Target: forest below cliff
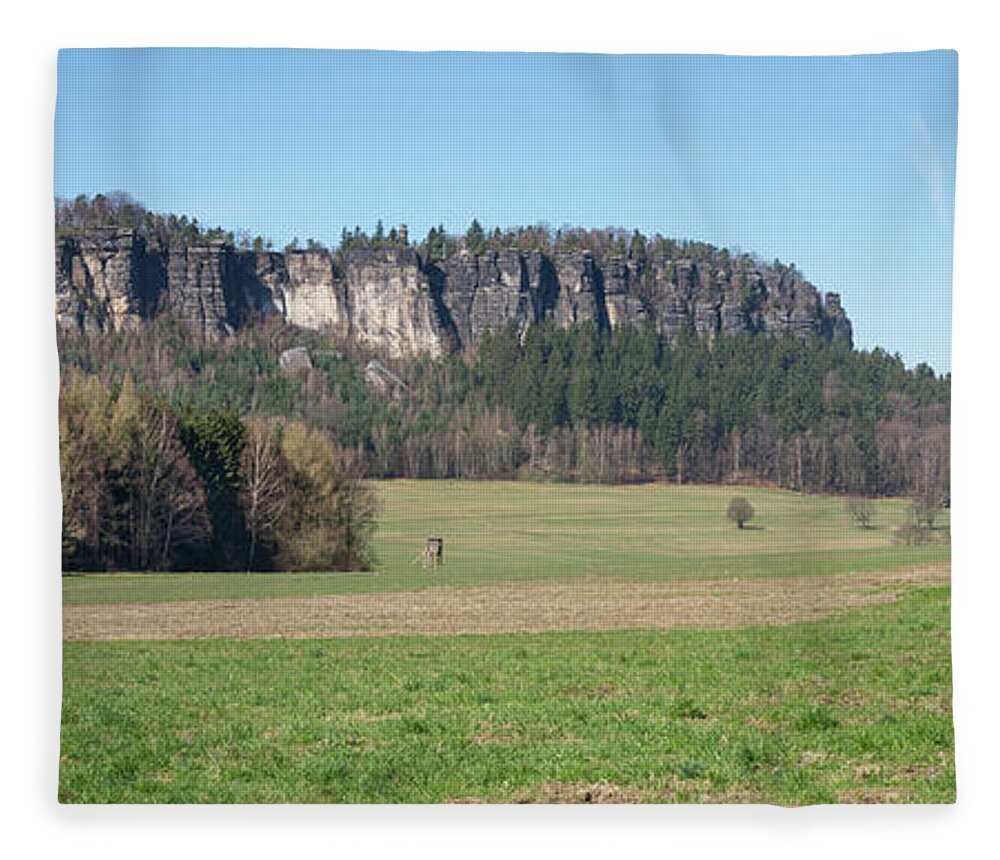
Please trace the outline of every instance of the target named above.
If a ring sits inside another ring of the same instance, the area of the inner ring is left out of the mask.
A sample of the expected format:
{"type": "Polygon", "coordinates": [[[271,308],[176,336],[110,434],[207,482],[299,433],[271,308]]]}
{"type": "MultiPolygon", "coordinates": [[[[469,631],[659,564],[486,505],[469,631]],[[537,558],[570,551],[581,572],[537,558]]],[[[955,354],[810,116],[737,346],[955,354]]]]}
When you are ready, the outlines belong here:
{"type": "Polygon", "coordinates": [[[359,477],[512,478],[615,483],[649,481],[769,484],[806,492],[908,496],[934,506],[949,493],[950,379],[924,364],[908,370],[898,356],[854,349],[837,296],[820,305],[817,292],[792,266],[770,265],[708,245],[604,231],[483,231],[477,223],[455,238],[436,228],[413,249],[405,231],[344,232],[339,250],[287,248],[283,258],[266,250],[265,240],[206,230],[186,219],[153,215],[124,201],[93,199],[58,209],[56,252],[69,261],[64,280],[87,309],[104,300],[102,311],[59,320],[59,351],[63,377],[62,432],[68,567],[363,566],[373,511],[359,477]],[[136,442],[140,415],[158,416],[162,452],[170,451],[179,499],[191,507],[182,522],[160,517],[155,535],[134,533],[132,474],[120,464],[136,442]],[[245,453],[260,438],[271,440],[284,482],[281,499],[327,499],[311,521],[274,518],[256,540],[248,498],[245,453]],[[269,301],[283,312],[238,313],[239,325],[210,328],[179,311],[214,295],[221,314],[232,314],[233,255],[242,244],[253,266],[288,267],[283,281],[273,280],[269,301]],[[420,349],[445,343],[413,328],[408,349],[390,349],[414,307],[434,290],[464,348],[420,349]],[[353,315],[350,325],[334,326],[289,312],[304,284],[314,308],[340,299],[353,315]],[[139,289],[148,255],[168,257],[160,313],[139,289]],[[525,260],[552,260],[552,284],[506,277],[504,260],[525,268],[525,260]],[[319,523],[335,522],[344,541],[326,546],[323,559],[303,555],[319,523]],[[611,324],[611,313],[578,313],[590,288],[607,310],[627,310],[611,324]],[[105,462],[104,497],[95,502],[93,462],[105,462]],[[129,433],[113,432],[115,413],[130,414],[137,423],[129,433]],[[540,302],[534,315],[509,314],[527,297],[540,302]],[[87,245],[93,230],[121,227],[87,245]],[[209,249],[192,269],[192,247],[209,249]],[[303,453],[310,446],[321,453],[320,462],[303,453]],[[642,311],[677,306],[678,313],[642,311]]]}
{"type": "Polygon", "coordinates": [[[61,333],[60,354],[64,368],[75,367],[114,387],[126,377],[180,409],[299,420],[327,435],[355,474],[377,477],[456,478],[545,477],[561,480],[620,482],[664,478],[680,482],[764,482],[805,491],[894,495],[939,492],[948,485],[950,381],[925,365],[909,371],[900,360],[881,351],[859,352],[840,341],[739,335],[708,341],[687,330],[674,345],[651,328],[602,331],[589,322],[563,329],[547,323],[530,328],[522,339],[510,328],[487,334],[473,356],[413,357],[387,362],[388,375],[369,368],[370,350],[268,321],[217,342],[192,340],[179,324],[163,321],[138,331],[101,334],[61,333]],[[285,349],[306,348],[310,366],[282,369],[279,359],[285,349]]]}

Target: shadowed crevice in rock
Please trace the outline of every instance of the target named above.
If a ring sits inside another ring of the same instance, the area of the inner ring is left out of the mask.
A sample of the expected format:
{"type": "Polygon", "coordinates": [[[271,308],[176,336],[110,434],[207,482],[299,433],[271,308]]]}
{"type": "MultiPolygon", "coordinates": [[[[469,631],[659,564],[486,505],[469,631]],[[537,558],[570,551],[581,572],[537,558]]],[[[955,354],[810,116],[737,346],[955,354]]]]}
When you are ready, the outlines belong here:
{"type": "Polygon", "coordinates": [[[445,352],[450,354],[460,352],[462,348],[462,342],[452,314],[445,300],[446,278],[445,274],[439,267],[432,263],[426,263],[423,268],[427,277],[435,318],[445,344],[445,352]]]}

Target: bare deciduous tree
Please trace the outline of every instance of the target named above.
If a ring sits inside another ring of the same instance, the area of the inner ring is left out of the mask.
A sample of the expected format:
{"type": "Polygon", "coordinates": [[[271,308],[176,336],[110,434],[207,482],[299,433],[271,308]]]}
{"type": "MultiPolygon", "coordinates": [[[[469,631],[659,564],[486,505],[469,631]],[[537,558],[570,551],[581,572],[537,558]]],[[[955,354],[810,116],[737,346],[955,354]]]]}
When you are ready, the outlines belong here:
{"type": "Polygon", "coordinates": [[[861,496],[852,496],[847,498],[845,504],[846,510],[856,525],[860,528],[868,528],[874,515],[874,504],[871,499],[861,496]]]}
{"type": "Polygon", "coordinates": [[[375,502],[373,493],[357,480],[342,473],[339,466],[337,450],[326,435],[296,422],[284,424],[280,442],[282,455],[287,466],[286,501],[280,525],[281,534],[276,543],[276,559],[281,570],[356,570],[370,567],[370,537],[375,524],[375,502]]]}
{"type": "Polygon", "coordinates": [[[167,569],[176,549],[204,544],[211,535],[204,490],[181,444],[175,416],[166,404],[138,394],[130,377],[126,377],[111,412],[109,426],[112,472],[119,491],[118,509],[113,519],[113,531],[119,545],[125,552],[128,566],[136,570],[167,569]]]}
{"type": "Polygon", "coordinates": [[[941,509],[941,495],[935,488],[931,488],[911,503],[911,512],[916,526],[927,531],[933,530],[941,509]]]}
{"type": "Polygon", "coordinates": [[[95,377],[72,371],[61,385],[59,407],[60,461],[62,496],[62,545],[67,567],[98,568],[103,566],[102,550],[105,522],[110,500],[107,473],[107,452],[102,438],[101,411],[106,399],[106,393],[95,377]]]}
{"type": "Polygon", "coordinates": [[[260,419],[254,419],[247,422],[245,443],[240,462],[240,496],[249,539],[247,558],[247,571],[252,570],[259,547],[272,541],[275,529],[284,513],[286,471],[277,428],[260,419]]]}

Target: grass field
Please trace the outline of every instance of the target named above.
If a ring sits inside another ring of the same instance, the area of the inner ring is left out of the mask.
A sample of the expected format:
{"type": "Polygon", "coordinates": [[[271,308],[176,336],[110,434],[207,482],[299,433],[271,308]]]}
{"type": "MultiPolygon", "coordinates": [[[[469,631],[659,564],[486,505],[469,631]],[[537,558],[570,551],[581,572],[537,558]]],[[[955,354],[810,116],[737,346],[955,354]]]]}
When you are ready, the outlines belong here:
{"type": "Polygon", "coordinates": [[[891,530],[906,519],[905,501],[879,502],[873,530],[853,528],[840,500],[771,490],[744,490],[756,508],[755,529],[738,531],[723,516],[732,488],[642,486],[622,488],[542,484],[391,482],[378,486],[384,506],[378,540],[379,574],[151,574],[64,577],[67,619],[90,618],[101,635],[65,643],[60,799],[65,802],[757,802],[788,804],[883,801],[951,803],[955,797],[951,701],[948,546],[899,547],[891,530]],[[121,641],[112,623],[132,616],[175,639],[165,619],[203,623],[184,641],[121,641]],[[275,635],[307,638],[265,639],[227,628],[222,621],[285,613],[275,635]],[[412,562],[429,534],[445,537],[446,567],[428,575],[412,562]],[[342,627],[301,627],[309,611],[342,627]],[[630,629],[604,629],[608,611],[630,629]],[[407,630],[463,631],[412,636],[407,630]]]}
{"type": "Polygon", "coordinates": [[[65,605],[298,595],[391,592],[449,586],[473,586],[505,581],[662,581],[713,578],[823,575],[884,570],[920,563],[948,561],[951,552],[948,544],[908,547],[897,545],[892,530],[907,521],[906,500],[879,500],[871,529],[853,528],[841,498],[803,495],[787,491],[747,488],[647,485],[624,487],[518,482],[394,481],[375,483],[382,508],[376,540],[376,574],[274,574],[249,576],[229,573],[88,575],[63,579],[65,605]],[[438,575],[424,575],[417,559],[428,536],[444,536],[446,565],[438,575]],[[737,530],[724,518],[728,501],[736,492],[747,496],[757,513],[749,528],[737,530]]]}

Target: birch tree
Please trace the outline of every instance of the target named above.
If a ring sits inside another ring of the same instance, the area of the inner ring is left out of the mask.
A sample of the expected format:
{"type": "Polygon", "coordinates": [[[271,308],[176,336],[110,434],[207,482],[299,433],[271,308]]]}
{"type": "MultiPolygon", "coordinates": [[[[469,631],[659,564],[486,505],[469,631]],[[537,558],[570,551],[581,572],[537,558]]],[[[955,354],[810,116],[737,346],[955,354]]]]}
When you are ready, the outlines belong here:
{"type": "Polygon", "coordinates": [[[251,419],[246,426],[246,439],[240,462],[240,495],[249,541],[247,553],[247,571],[253,570],[259,549],[263,546],[268,547],[272,545],[277,527],[285,510],[287,470],[282,456],[278,428],[260,419],[251,419]]]}

